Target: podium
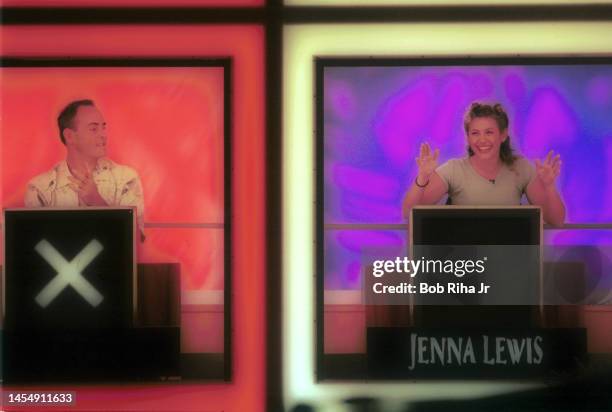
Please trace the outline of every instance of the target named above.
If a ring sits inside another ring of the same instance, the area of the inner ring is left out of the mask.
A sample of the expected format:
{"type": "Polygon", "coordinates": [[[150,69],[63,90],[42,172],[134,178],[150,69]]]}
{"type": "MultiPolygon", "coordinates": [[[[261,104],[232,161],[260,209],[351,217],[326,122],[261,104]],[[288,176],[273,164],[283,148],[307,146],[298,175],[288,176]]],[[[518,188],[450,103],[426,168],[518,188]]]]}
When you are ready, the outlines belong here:
{"type": "Polygon", "coordinates": [[[2,361],[3,383],[107,382],[149,380],[180,376],[180,272],[178,264],[135,266],[135,217],[133,208],[87,208],[83,209],[14,209],[4,211],[5,257],[3,289],[4,324],[2,334],[2,361]]]}
{"type": "MultiPolygon", "coordinates": [[[[410,247],[428,246],[449,245],[456,247],[472,245],[494,245],[498,246],[527,245],[540,249],[540,258],[543,242],[543,227],[540,208],[532,206],[485,207],[445,206],[413,207],[409,228],[409,237],[410,247]]],[[[540,298],[536,305],[471,305],[439,306],[431,305],[414,307],[414,326],[431,327],[446,327],[469,328],[495,327],[501,325],[506,328],[543,327],[543,303],[540,298]]],[[[538,278],[530,279],[532,287],[539,289],[541,273],[540,268],[535,268],[538,278]]],[[[506,263],[511,266],[517,263],[509,258],[506,263]]]]}
{"type": "MultiPolygon", "coordinates": [[[[470,297],[463,300],[464,304],[443,305],[414,294],[405,305],[368,306],[367,311],[367,376],[372,379],[451,378],[516,378],[550,376],[574,370],[586,360],[586,331],[582,328],[554,328],[546,325],[545,316],[541,286],[543,224],[540,207],[531,206],[495,207],[434,206],[413,208],[409,226],[410,257],[415,260],[423,257],[420,252],[480,246],[487,247],[493,245],[501,250],[522,247],[535,253],[538,259],[525,267],[531,269],[523,279],[531,294],[524,304],[515,305],[509,298],[504,305],[491,302],[479,305],[479,297],[470,297]]],[[[502,260],[502,267],[510,272],[519,262],[509,254],[505,262],[503,253],[498,253],[502,260]]],[[[497,280],[506,281],[510,280],[503,277],[497,280]]]]}

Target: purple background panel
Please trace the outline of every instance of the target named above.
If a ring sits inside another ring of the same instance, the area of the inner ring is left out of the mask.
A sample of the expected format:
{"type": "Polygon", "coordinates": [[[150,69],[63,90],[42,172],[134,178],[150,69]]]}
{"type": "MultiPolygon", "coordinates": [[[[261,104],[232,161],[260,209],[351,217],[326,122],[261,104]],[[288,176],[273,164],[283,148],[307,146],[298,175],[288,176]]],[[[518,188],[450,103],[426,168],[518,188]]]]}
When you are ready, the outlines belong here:
{"type": "MultiPolygon", "coordinates": [[[[563,166],[558,186],[566,202],[568,223],[603,223],[612,221],[612,65],[600,64],[578,65],[468,66],[435,66],[325,67],[324,75],[324,223],[402,223],[401,200],[416,173],[415,159],[420,143],[426,141],[440,150],[440,164],[451,158],[466,156],[466,141],[461,119],[472,101],[500,102],[510,117],[509,133],[514,150],[532,161],[553,150],[561,155],[563,166]]],[[[325,288],[330,289],[359,288],[359,250],[367,244],[381,246],[405,242],[405,233],[353,231],[326,231],[325,288]]],[[[611,233],[569,231],[547,235],[547,244],[612,244],[611,233]]]]}

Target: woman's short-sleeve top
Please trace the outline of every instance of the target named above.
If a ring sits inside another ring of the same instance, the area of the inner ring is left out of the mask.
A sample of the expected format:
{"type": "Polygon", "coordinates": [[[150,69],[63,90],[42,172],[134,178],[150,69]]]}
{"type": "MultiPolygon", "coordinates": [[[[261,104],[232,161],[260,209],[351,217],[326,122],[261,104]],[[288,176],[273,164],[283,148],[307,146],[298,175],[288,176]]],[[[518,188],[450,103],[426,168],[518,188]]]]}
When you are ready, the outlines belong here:
{"type": "Polygon", "coordinates": [[[495,179],[490,180],[478,174],[471,165],[468,156],[464,158],[452,159],[443,164],[436,169],[437,173],[447,185],[449,197],[454,205],[519,205],[527,186],[535,174],[534,166],[526,159],[521,157],[515,160],[512,166],[503,165],[495,179]]]}

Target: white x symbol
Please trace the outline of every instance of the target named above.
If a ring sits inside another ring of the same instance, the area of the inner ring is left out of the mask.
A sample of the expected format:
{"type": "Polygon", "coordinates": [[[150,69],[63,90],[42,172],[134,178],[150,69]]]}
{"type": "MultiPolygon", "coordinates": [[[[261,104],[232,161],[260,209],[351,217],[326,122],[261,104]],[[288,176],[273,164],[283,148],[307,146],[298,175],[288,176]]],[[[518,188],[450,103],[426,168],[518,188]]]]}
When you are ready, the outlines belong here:
{"type": "Polygon", "coordinates": [[[66,261],[63,257],[47,240],[43,239],[33,248],[57,271],[57,275],[51,280],[35,298],[37,303],[44,308],[50,304],[64,288],[70,285],[89,303],[94,307],[100,304],[104,297],[82,276],[82,272],[89,264],[103,249],[101,243],[94,239],[70,262],[66,261]]]}

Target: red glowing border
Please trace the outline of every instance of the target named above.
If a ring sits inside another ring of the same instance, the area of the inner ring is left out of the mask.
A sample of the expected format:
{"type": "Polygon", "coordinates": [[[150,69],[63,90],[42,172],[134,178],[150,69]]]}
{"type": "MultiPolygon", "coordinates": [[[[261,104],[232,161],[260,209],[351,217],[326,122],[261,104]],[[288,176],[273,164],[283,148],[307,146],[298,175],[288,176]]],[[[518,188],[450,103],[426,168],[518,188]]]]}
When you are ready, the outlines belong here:
{"type": "Polygon", "coordinates": [[[264,0],[3,0],[3,7],[149,7],[245,7],[260,7],[264,5],[264,0]]]}
{"type": "MultiPolygon", "coordinates": [[[[3,57],[85,57],[92,56],[125,57],[229,57],[233,59],[232,99],[233,103],[232,172],[231,177],[232,203],[232,272],[233,378],[231,383],[107,385],[35,388],[29,386],[27,390],[65,390],[76,391],[76,403],[70,410],[89,410],[93,409],[147,411],[198,411],[203,410],[263,411],[265,407],[265,251],[264,86],[264,31],[261,26],[251,25],[188,26],[140,25],[94,25],[89,26],[73,25],[69,26],[2,26],[3,57]]],[[[4,391],[27,388],[5,388],[4,391]]]]}

